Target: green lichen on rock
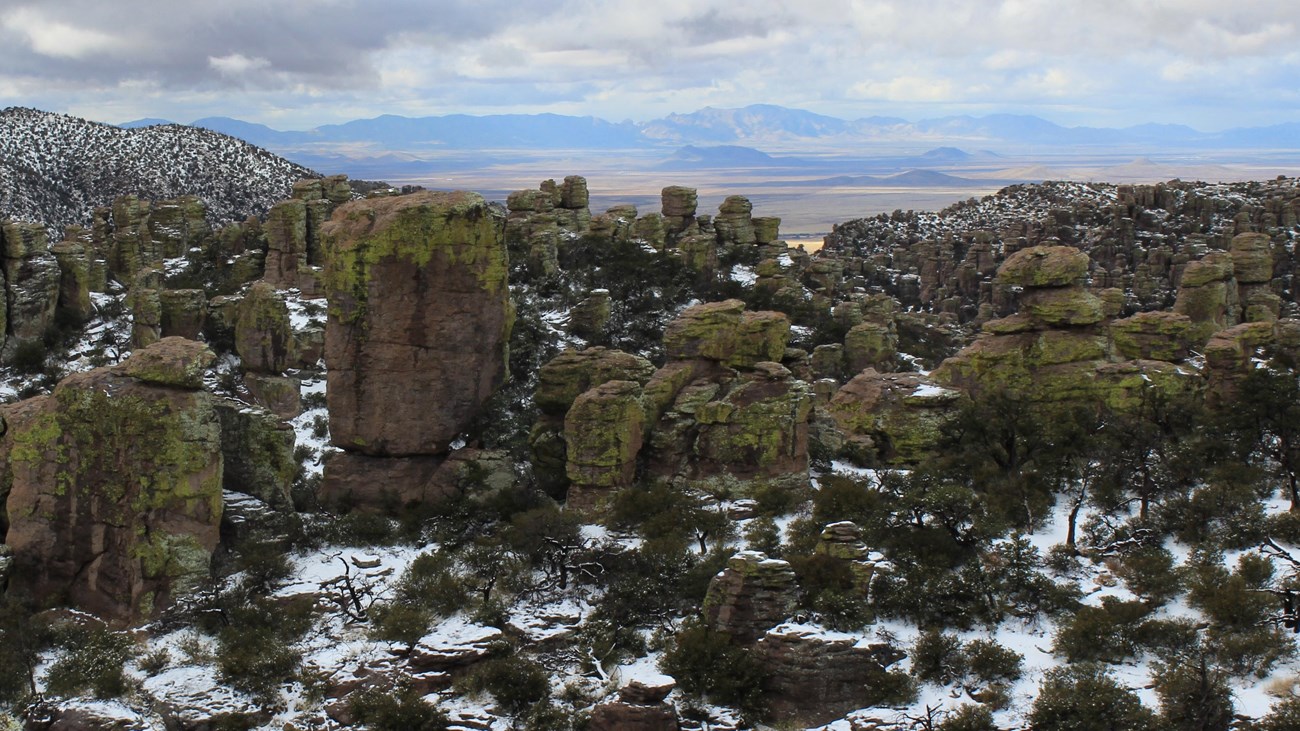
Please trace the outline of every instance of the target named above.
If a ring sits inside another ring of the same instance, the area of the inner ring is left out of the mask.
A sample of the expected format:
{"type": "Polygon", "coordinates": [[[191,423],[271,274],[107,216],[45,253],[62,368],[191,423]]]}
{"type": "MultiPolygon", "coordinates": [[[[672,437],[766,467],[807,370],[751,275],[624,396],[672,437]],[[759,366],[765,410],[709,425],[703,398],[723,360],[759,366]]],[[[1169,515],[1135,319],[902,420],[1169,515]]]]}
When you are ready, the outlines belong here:
{"type": "Polygon", "coordinates": [[[665,348],[670,359],[682,359],[701,358],[716,361],[731,367],[746,368],[763,361],[780,361],[790,338],[790,322],[784,314],[775,312],[746,312],[743,301],[733,299],[719,302],[701,304],[687,309],[667,326],[664,337],[665,348]]]}
{"type": "Polygon", "coordinates": [[[850,373],[857,373],[868,367],[882,371],[893,370],[897,354],[897,335],[891,326],[875,322],[863,322],[852,327],[845,336],[843,352],[850,373]]]}
{"type": "Polygon", "coordinates": [[[635,473],[636,459],[642,445],[644,414],[641,405],[641,385],[634,381],[609,381],[580,395],[565,417],[564,436],[567,447],[566,473],[570,481],[580,487],[609,489],[629,486],[635,473]]]}
{"type": "MultiPolygon", "coordinates": [[[[760,484],[797,488],[807,485],[808,433],[813,401],[811,388],[805,382],[793,379],[789,371],[777,363],[758,363],[755,371],[746,375],[724,395],[715,400],[704,401],[693,409],[697,435],[694,445],[693,473],[696,478],[730,477],[729,485],[744,495],[760,484]]],[[[699,395],[708,399],[709,390],[702,390],[699,395]]]]}
{"type": "Polygon", "coordinates": [[[560,416],[565,414],[578,396],[592,388],[611,380],[634,381],[640,384],[648,383],[655,371],[654,366],[643,357],[601,347],[595,347],[582,350],[566,349],[538,370],[538,385],[535,395],[535,403],[543,413],[560,416]]]}
{"type": "Polygon", "coordinates": [[[323,229],[329,253],[325,279],[332,314],[353,323],[363,317],[372,284],[371,273],[382,260],[401,260],[417,270],[424,268],[436,259],[439,267],[457,266],[472,269],[480,287],[491,293],[504,293],[507,285],[508,265],[505,247],[500,245],[499,222],[480,195],[467,192],[427,192],[357,201],[341,206],[323,229]]]}
{"type": "Polygon", "coordinates": [[[215,360],[215,355],[204,343],[179,337],[167,337],[152,345],[134,353],[119,366],[123,373],[148,383],[190,389],[199,389],[203,387],[203,378],[206,370],[215,360]]]}
{"type": "Polygon", "coordinates": [[[1088,254],[1075,248],[1066,246],[1036,246],[1020,250],[1008,257],[998,270],[996,277],[997,283],[1026,287],[1063,287],[1078,283],[1087,275],[1090,262],[1088,254]]]}
{"type": "MultiPolygon", "coordinates": [[[[132,620],[147,616],[182,585],[207,576],[208,560],[219,539],[223,475],[219,425],[208,393],[147,382],[128,374],[127,364],[68,376],[51,395],[13,406],[4,413],[10,430],[3,440],[10,523],[7,538],[18,558],[13,586],[35,593],[61,591],[76,605],[109,617],[132,620]]],[[[168,361],[145,354],[148,363],[168,361]]]]}
{"type": "Polygon", "coordinates": [[[1234,278],[1234,263],[1233,256],[1227,252],[1216,251],[1208,254],[1201,259],[1190,262],[1184,268],[1179,284],[1180,288],[1189,288],[1202,287],[1213,282],[1219,282],[1234,278]]]}
{"type": "Polygon", "coordinates": [[[1267,283],[1273,278],[1274,263],[1270,237],[1266,234],[1258,233],[1242,233],[1233,238],[1230,245],[1230,253],[1232,258],[1234,277],[1240,284],[1267,283]]]}
{"type": "Polygon", "coordinates": [[[1188,357],[1192,343],[1192,321],[1187,315],[1173,312],[1153,311],[1140,313],[1128,318],[1113,321],[1107,326],[1117,355],[1126,359],[1139,359],[1178,362],[1188,357]]]}
{"type": "Polygon", "coordinates": [[[1022,299],[1023,308],[1036,320],[1051,326],[1080,326],[1094,324],[1104,320],[1104,309],[1102,299],[1082,288],[1070,287],[1037,289],[1026,291],[1022,299]]]}
{"type": "Polygon", "coordinates": [[[836,393],[826,408],[845,437],[846,454],[857,461],[870,464],[916,465],[933,453],[941,437],[943,427],[955,414],[960,395],[958,391],[938,387],[918,374],[882,374],[869,369],[856,376],[836,393]]]}
{"type": "Polygon", "coordinates": [[[238,304],[235,328],[235,351],[240,356],[244,369],[268,373],[279,373],[288,367],[292,353],[292,330],[287,304],[275,287],[264,281],[254,283],[238,304]]]}

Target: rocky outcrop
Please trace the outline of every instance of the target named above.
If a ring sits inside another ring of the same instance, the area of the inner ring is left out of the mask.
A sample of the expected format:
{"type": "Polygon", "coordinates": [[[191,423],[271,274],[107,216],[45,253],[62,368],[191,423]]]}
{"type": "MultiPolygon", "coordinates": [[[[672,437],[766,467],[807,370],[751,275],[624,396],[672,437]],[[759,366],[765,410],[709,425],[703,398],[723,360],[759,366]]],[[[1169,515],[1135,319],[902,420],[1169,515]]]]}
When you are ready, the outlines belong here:
{"type": "Polygon", "coordinates": [[[784,314],[773,312],[747,312],[742,301],[733,299],[720,302],[707,303],[688,308],[669,324],[664,333],[664,345],[668,357],[675,360],[702,359],[716,361],[730,367],[747,368],[761,361],[781,361],[789,338],[789,320],[784,314]]]}
{"type": "Polygon", "coordinates": [[[325,258],[323,229],[336,207],[351,200],[352,192],[346,176],[339,175],[320,179],[313,178],[300,180],[293,186],[292,197],[273,206],[267,216],[264,228],[267,247],[264,279],[276,288],[297,288],[309,295],[317,294],[319,284],[317,277],[325,258]]]}
{"type": "Polygon", "coordinates": [[[1226,252],[1212,252],[1201,259],[1188,263],[1183,271],[1173,312],[1189,317],[1197,341],[1203,342],[1214,332],[1236,324],[1239,320],[1239,292],[1234,276],[1234,257],[1226,252]]]}
{"type": "Polygon", "coordinates": [[[146,618],[167,605],[173,593],[207,576],[209,559],[218,541],[223,470],[220,427],[210,395],[197,389],[197,375],[214,356],[202,343],[169,337],[135,354],[121,365],[68,376],[51,394],[4,407],[1,415],[9,428],[0,442],[10,521],[6,541],[14,550],[15,566],[10,586],[37,596],[61,595],[80,608],[124,622],[146,618]]]}
{"type": "Polygon", "coordinates": [[[939,387],[925,377],[914,373],[882,374],[869,368],[856,376],[835,393],[826,409],[845,438],[845,453],[857,461],[867,464],[915,464],[930,451],[939,439],[943,425],[954,415],[961,395],[958,391],[939,387]]]}
{"type": "Polygon", "coordinates": [[[634,680],[620,690],[616,701],[599,704],[592,708],[587,728],[591,731],[678,731],[680,727],[676,708],[664,701],[676,685],[670,678],[664,677],[665,683],[649,685],[634,680]]]}
{"type": "Polygon", "coordinates": [[[376,456],[439,454],[463,431],[505,376],[505,350],[513,315],[506,280],[506,257],[494,216],[481,197],[471,193],[424,193],[359,201],[342,206],[325,228],[331,252],[327,274],[329,303],[326,339],[332,438],[335,446],[376,456]]]}
{"type": "Polygon", "coordinates": [[[788,562],[769,558],[761,552],[747,551],[736,554],[729,560],[726,568],[711,580],[703,605],[705,623],[714,631],[726,634],[736,643],[747,644],[755,642],[769,630],[784,621],[794,609],[796,581],[794,572],[788,562]]]}
{"type": "Polygon", "coordinates": [[[784,624],[768,632],[755,645],[755,652],[768,674],[763,688],[767,709],[766,717],[771,722],[809,727],[829,723],[854,710],[887,702],[897,692],[888,684],[887,669],[905,657],[904,653],[885,643],[864,645],[853,638],[821,636],[815,628],[784,624]]]}
{"type": "MultiPolygon", "coordinates": [[[[447,454],[506,375],[506,349],[514,315],[507,285],[507,257],[498,217],[476,193],[422,193],[357,201],[341,206],[323,230],[329,254],[326,278],[329,307],[325,343],[332,443],[356,456],[415,459],[447,454]]],[[[339,479],[340,470],[327,464],[325,482],[339,479]]]]}
{"type": "Polygon", "coordinates": [[[0,262],[4,277],[6,332],[5,350],[10,353],[19,343],[40,341],[53,323],[59,296],[61,277],[58,261],[50,251],[49,241],[43,225],[5,222],[0,227],[0,242],[2,246],[0,262]]]}
{"type": "Polygon", "coordinates": [[[571,482],[566,503],[575,510],[594,507],[602,496],[631,485],[636,473],[637,457],[642,446],[644,413],[641,403],[641,386],[635,381],[611,380],[584,392],[574,402],[565,417],[564,437],[566,445],[566,475],[571,482]]]}

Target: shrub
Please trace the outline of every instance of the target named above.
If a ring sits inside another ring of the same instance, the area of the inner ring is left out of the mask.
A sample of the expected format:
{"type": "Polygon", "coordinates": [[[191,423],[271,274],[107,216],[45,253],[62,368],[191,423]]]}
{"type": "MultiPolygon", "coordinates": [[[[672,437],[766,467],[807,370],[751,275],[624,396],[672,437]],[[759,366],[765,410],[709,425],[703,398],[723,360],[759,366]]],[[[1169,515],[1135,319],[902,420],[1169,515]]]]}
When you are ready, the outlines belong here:
{"type": "Polygon", "coordinates": [[[1259,725],[1259,731],[1292,731],[1300,727],[1300,697],[1289,697],[1274,704],[1270,711],[1261,721],[1259,725]]]}
{"type": "Polygon", "coordinates": [[[1153,667],[1152,676],[1160,702],[1162,718],[1172,731],[1228,731],[1233,722],[1234,712],[1231,690],[1228,685],[1226,673],[1210,666],[1204,656],[1198,660],[1170,666],[1158,664],[1153,667]]]}
{"type": "Polygon", "coordinates": [[[1109,661],[1116,662],[1136,656],[1141,649],[1137,633],[1140,623],[1152,611],[1140,601],[1127,602],[1104,596],[1101,607],[1085,606],[1080,608],[1074,616],[1061,625],[1054,642],[1054,651],[1064,655],[1071,662],[1094,661],[1109,661]]]}
{"type": "Polygon", "coordinates": [[[518,656],[496,657],[483,663],[473,669],[464,680],[465,689],[471,693],[488,692],[504,712],[513,717],[519,717],[528,711],[536,704],[548,698],[550,693],[550,685],[547,671],[537,662],[518,656]]]}
{"type": "Polygon", "coordinates": [[[993,719],[992,710],[982,705],[973,705],[969,704],[962,706],[954,712],[948,715],[937,727],[937,731],[999,731],[993,719]]]}
{"type": "Polygon", "coordinates": [[[1123,556],[1117,573],[1131,591],[1153,607],[1159,607],[1181,592],[1181,580],[1176,570],[1172,554],[1162,547],[1150,546],[1137,549],[1123,556]]]}
{"type": "Polygon", "coordinates": [[[674,678],[685,693],[739,709],[747,715],[761,713],[763,706],[762,684],[766,674],[748,649],[733,645],[727,635],[713,632],[701,622],[689,619],[682,627],[661,659],[661,669],[674,678]]]}
{"type": "Polygon", "coordinates": [[[962,644],[957,636],[943,633],[936,629],[931,629],[919,635],[912,648],[912,673],[919,681],[942,685],[947,685],[964,677],[968,670],[966,657],[962,650],[962,644]]]}
{"type": "Polygon", "coordinates": [[[307,601],[277,602],[263,597],[253,597],[245,604],[232,606],[226,610],[228,624],[218,632],[217,665],[220,676],[233,687],[263,701],[269,699],[279,685],[293,678],[301,664],[301,654],[294,646],[311,625],[312,602],[307,601]]]}
{"type": "Polygon", "coordinates": [[[448,718],[434,706],[424,701],[420,694],[408,685],[394,689],[368,688],[349,697],[349,707],[357,723],[373,731],[441,731],[448,728],[448,718]]]}
{"type": "Polygon", "coordinates": [[[67,697],[89,693],[100,699],[116,698],[127,692],[129,684],[122,667],[133,655],[134,644],[127,635],[110,631],[101,626],[64,628],[60,643],[66,650],[51,667],[46,678],[47,689],[55,695],[67,697]]]}
{"type": "Polygon", "coordinates": [[[1154,713],[1143,705],[1136,694],[1120,685],[1100,666],[1093,664],[1079,664],[1048,671],[1030,711],[1029,720],[1034,731],[1112,731],[1119,728],[1128,731],[1153,731],[1158,727],[1154,713]]]}
{"type": "Polygon", "coordinates": [[[1018,653],[1001,645],[995,641],[975,639],[965,645],[964,651],[970,675],[984,683],[989,684],[1017,681],[1022,675],[1023,657],[1018,653]]]}

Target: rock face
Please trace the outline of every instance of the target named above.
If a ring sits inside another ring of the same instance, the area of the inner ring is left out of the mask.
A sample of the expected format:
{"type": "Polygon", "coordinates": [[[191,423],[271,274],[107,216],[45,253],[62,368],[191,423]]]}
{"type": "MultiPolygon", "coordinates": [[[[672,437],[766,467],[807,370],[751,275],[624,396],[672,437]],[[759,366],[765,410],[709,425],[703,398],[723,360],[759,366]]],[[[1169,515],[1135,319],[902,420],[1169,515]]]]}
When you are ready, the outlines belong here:
{"type": "Polygon", "coordinates": [[[631,485],[636,472],[636,460],[642,445],[644,413],[641,403],[641,386],[635,381],[612,380],[586,391],[575,400],[565,417],[566,473],[571,483],[568,495],[568,505],[577,509],[592,508],[602,495],[631,485]]]}
{"type": "Polygon", "coordinates": [[[43,225],[5,222],[0,227],[0,265],[4,276],[6,332],[6,351],[12,350],[18,343],[39,341],[53,321],[59,296],[61,275],[58,262],[50,251],[49,241],[43,225]]]}
{"type": "Polygon", "coordinates": [[[795,594],[795,573],[788,562],[769,558],[761,552],[746,551],[737,554],[730,559],[726,568],[711,580],[703,606],[705,621],[712,630],[729,635],[735,643],[748,644],[755,642],[768,630],[784,621],[794,608],[795,594]]]}
{"type": "Polygon", "coordinates": [[[941,428],[954,413],[960,394],[953,390],[938,387],[919,374],[882,374],[868,368],[835,392],[826,409],[846,439],[846,453],[860,462],[875,464],[914,464],[925,456],[939,438],[941,428]]]}
{"type": "Polygon", "coordinates": [[[699,358],[717,361],[731,367],[750,367],[760,361],[780,361],[789,338],[789,321],[783,314],[774,312],[746,312],[743,301],[733,299],[720,302],[702,304],[687,309],[665,329],[664,343],[669,359],[680,360],[699,358]]]}
{"type": "Polygon", "coordinates": [[[797,724],[801,727],[819,726],[835,720],[856,709],[877,705],[886,700],[888,692],[882,682],[888,667],[905,656],[888,644],[861,646],[855,639],[827,639],[795,627],[783,626],[766,633],[755,645],[756,654],[769,674],[763,688],[768,708],[768,720],[782,724],[797,724]]]}
{"type": "Polygon", "coordinates": [[[0,444],[10,523],[6,539],[16,558],[11,586],[41,597],[60,592],[77,606],[112,619],[130,621],[146,618],[167,604],[173,591],[208,575],[208,563],[219,538],[223,469],[220,428],[210,395],[195,388],[195,374],[214,357],[203,344],[172,337],[139,352],[120,365],[68,376],[51,394],[4,407],[2,415],[9,428],[0,444]]]}
{"type": "Polygon", "coordinates": [[[480,406],[504,379],[507,343],[513,316],[507,285],[506,255],[497,220],[482,198],[473,193],[424,193],[360,201],[343,205],[324,229],[331,250],[327,275],[329,306],[326,339],[331,435],[335,446],[375,456],[402,456],[443,453],[477,414],[480,406]]]}

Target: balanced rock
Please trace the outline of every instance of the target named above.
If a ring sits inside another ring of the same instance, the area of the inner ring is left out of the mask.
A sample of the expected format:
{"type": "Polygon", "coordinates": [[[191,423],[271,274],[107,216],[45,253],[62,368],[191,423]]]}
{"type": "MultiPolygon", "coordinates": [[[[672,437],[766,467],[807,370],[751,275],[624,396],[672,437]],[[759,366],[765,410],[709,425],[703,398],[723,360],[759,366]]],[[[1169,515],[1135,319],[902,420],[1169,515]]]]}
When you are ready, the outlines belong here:
{"type": "Polygon", "coordinates": [[[498,217],[480,196],[465,192],[426,192],[356,201],[340,206],[324,230],[331,253],[325,276],[329,302],[325,349],[332,442],[337,446],[371,455],[443,454],[478,414],[481,406],[506,376],[506,350],[514,315],[507,284],[507,257],[498,217]]]}
{"type": "Polygon", "coordinates": [[[1036,246],[1020,250],[1008,257],[997,272],[996,279],[998,283],[1024,287],[1065,287],[1079,283],[1087,274],[1091,262],[1088,254],[1076,248],[1065,246],[1036,246]]]}

